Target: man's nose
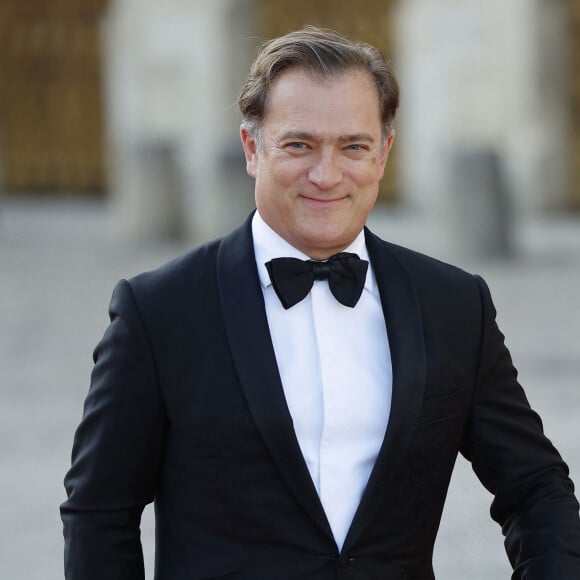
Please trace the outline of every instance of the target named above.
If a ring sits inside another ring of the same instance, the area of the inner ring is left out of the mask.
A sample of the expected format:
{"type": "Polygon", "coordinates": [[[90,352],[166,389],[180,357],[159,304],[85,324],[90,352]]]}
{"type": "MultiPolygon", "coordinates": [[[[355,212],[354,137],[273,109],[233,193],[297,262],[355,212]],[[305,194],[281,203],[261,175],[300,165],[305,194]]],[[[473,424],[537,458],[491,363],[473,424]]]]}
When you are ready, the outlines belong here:
{"type": "Polygon", "coordinates": [[[316,162],[310,169],[308,176],[310,181],[315,184],[318,188],[325,190],[330,189],[337,185],[342,180],[342,171],[336,158],[334,152],[322,152],[316,162]]]}

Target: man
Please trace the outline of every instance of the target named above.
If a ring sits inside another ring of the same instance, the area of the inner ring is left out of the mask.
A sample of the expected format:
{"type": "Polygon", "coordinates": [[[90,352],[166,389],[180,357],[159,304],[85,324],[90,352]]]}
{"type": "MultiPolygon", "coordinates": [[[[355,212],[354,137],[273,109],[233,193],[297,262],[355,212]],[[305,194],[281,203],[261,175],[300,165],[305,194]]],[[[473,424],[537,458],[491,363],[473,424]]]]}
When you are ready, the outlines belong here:
{"type": "Polygon", "coordinates": [[[398,103],[398,88],[391,69],[376,50],[323,30],[307,28],[264,44],[241,94],[242,140],[249,174],[255,178],[256,211],[239,229],[160,268],[117,285],[110,307],[111,324],[96,350],[92,382],[73,450],[73,463],[65,482],[69,497],[63,505],[66,575],[70,580],[130,580],[144,577],[138,525],[144,505],[155,500],[157,580],[240,578],[255,580],[297,579],[432,580],[432,551],[452,470],[458,451],[470,459],[481,482],[493,493],[492,516],[502,526],[515,580],[570,580],[580,578],[580,527],[577,504],[564,462],[542,432],[540,420],[529,407],[495,321],[491,297],[482,279],[379,239],[363,227],[375,200],[394,135],[391,125],[398,103]]]}

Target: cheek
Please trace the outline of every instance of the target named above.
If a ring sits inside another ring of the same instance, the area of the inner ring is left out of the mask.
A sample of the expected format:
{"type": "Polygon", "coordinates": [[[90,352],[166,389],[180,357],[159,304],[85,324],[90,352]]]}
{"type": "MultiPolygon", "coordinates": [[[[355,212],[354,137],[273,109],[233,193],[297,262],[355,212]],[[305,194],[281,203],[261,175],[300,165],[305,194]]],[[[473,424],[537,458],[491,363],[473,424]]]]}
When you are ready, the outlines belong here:
{"type": "Polygon", "coordinates": [[[360,188],[371,188],[378,187],[378,184],[381,178],[381,168],[375,163],[370,163],[358,167],[349,173],[353,182],[360,188]]]}
{"type": "Polygon", "coordinates": [[[305,169],[299,163],[280,163],[275,170],[275,180],[281,187],[290,188],[298,183],[301,179],[305,172],[305,169]]]}

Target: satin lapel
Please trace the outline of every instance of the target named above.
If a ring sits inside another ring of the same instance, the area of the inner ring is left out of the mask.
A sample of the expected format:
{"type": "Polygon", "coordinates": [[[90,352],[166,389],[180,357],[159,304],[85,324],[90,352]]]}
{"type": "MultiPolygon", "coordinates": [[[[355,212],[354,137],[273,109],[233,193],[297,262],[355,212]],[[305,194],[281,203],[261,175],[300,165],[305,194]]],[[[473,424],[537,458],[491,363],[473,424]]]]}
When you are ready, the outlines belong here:
{"type": "Polygon", "coordinates": [[[406,271],[393,254],[389,245],[365,229],[367,247],[378,284],[386,323],[393,369],[393,386],[390,416],[384,440],[375,464],[344,545],[345,550],[356,541],[376,511],[390,477],[399,468],[399,464],[406,452],[419,415],[425,389],[426,369],[425,347],[420,307],[415,288],[406,271]]]}
{"type": "Polygon", "coordinates": [[[296,438],[291,417],[285,399],[273,348],[265,311],[263,296],[256,269],[251,232],[251,217],[241,226],[222,240],[218,253],[217,268],[219,293],[225,321],[226,330],[236,369],[253,418],[276,465],[292,491],[306,510],[328,535],[331,531],[296,438]]]}

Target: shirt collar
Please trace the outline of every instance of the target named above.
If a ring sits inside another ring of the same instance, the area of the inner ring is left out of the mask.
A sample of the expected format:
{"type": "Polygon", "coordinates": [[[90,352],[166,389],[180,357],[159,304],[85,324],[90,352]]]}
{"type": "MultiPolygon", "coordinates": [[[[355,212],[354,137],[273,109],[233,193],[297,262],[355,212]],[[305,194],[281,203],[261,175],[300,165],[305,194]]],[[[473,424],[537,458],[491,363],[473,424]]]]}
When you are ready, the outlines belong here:
{"type": "MultiPolygon", "coordinates": [[[[252,220],[252,232],[257,269],[262,288],[266,288],[272,284],[265,264],[273,258],[284,257],[291,257],[306,260],[311,258],[290,244],[270,227],[256,210],[252,220]]],[[[361,230],[351,244],[342,251],[357,254],[360,258],[369,262],[364,288],[368,292],[375,293],[376,283],[365,241],[364,231],[361,230]]]]}

